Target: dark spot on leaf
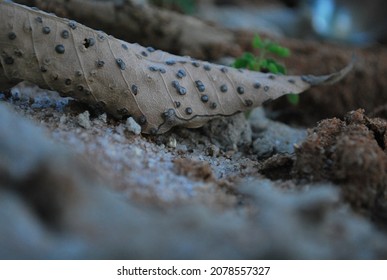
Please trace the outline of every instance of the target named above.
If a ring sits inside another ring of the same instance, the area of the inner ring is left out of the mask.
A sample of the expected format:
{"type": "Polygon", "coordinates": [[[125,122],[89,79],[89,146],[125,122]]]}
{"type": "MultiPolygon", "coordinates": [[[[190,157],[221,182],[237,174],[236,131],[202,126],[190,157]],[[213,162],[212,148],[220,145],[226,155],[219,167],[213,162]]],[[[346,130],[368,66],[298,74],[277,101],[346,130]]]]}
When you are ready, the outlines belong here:
{"type": "Polygon", "coordinates": [[[62,54],[65,53],[65,47],[63,45],[59,44],[60,45],[56,45],[55,50],[58,54],[62,54]]]}
{"type": "Polygon", "coordinates": [[[181,79],[182,78],[186,76],[186,74],[185,70],[181,69],[179,69],[176,75],[176,77],[181,79]]]}
{"type": "Polygon", "coordinates": [[[59,79],[59,75],[57,73],[53,73],[50,75],[52,80],[55,81],[57,81],[59,79]]]}
{"type": "Polygon", "coordinates": [[[50,27],[46,26],[45,25],[42,29],[43,34],[49,34],[51,31],[50,27]]]}
{"type": "Polygon", "coordinates": [[[96,64],[98,68],[102,68],[104,66],[105,62],[101,60],[98,60],[96,63],[96,64]]]}
{"type": "Polygon", "coordinates": [[[16,37],[16,33],[12,32],[11,32],[9,33],[8,34],[8,38],[11,40],[15,40],[17,36],[16,37]]]}
{"type": "Polygon", "coordinates": [[[228,88],[226,84],[224,84],[220,86],[220,91],[223,92],[227,92],[228,90],[228,88]]]}
{"type": "Polygon", "coordinates": [[[122,44],[121,46],[124,50],[128,50],[128,46],[126,44],[122,44]]]}
{"type": "Polygon", "coordinates": [[[197,88],[199,92],[203,92],[205,91],[205,87],[204,85],[200,80],[196,80],[195,83],[197,88]]]}
{"type": "Polygon", "coordinates": [[[167,60],[165,63],[168,65],[172,65],[176,64],[176,61],[174,60],[167,60]]]}
{"type": "Polygon", "coordinates": [[[149,56],[147,55],[149,54],[145,51],[142,51],[141,54],[145,57],[149,56]]]}
{"type": "Polygon", "coordinates": [[[121,70],[125,70],[126,69],[126,65],[124,61],[120,58],[117,58],[116,60],[116,64],[118,65],[121,70]]]}
{"type": "Polygon", "coordinates": [[[201,80],[196,80],[195,82],[196,86],[202,86],[203,84],[201,80]]]}
{"type": "Polygon", "coordinates": [[[68,30],[63,30],[61,33],[61,37],[65,39],[69,38],[70,35],[68,30]]]}
{"type": "Polygon", "coordinates": [[[145,125],[147,122],[147,118],[145,117],[147,116],[141,115],[138,120],[138,123],[141,125],[145,125]]]}
{"type": "Polygon", "coordinates": [[[261,85],[259,82],[255,82],[257,83],[254,83],[253,87],[256,89],[258,89],[262,86],[261,85]]]}
{"type": "Polygon", "coordinates": [[[264,86],[264,88],[263,88],[265,92],[269,91],[270,87],[269,89],[269,86],[264,86]]]}
{"type": "Polygon", "coordinates": [[[72,81],[71,79],[66,79],[65,81],[65,85],[71,85],[72,81]]]}
{"type": "Polygon", "coordinates": [[[100,32],[97,36],[98,40],[102,42],[103,41],[106,39],[105,35],[101,33],[100,32]]]}
{"type": "Polygon", "coordinates": [[[68,22],[68,26],[72,29],[75,30],[77,27],[77,23],[75,21],[71,20],[68,22]]]}
{"type": "Polygon", "coordinates": [[[209,97],[206,95],[202,95],[201,97],[201,101],[204,103],[208,102],[209,101],[209,97]]]}
{"type": "Polygon", "coordinates": [[[88,48],[94,45],[95,45],[95,39],[90,37],[91,38],[86,38],[85,37],[84,42],[83,44],[85,48],[88,48]]]}
{"type": "Polygon", "coordinates": [[[153,52],[156,50],[152,47],[147,47],[148,52],[152,53],[153,52]]]}
{"type": "Polygon", "coordinates": [[[50,78],[52,79],[50,80],[57,81],[58,81],[59,77],[59,74],[57,73],[51,73],[50,78]]]}
{"type": "Polygon", "coordinates": [[[207,64],[206,64],[203,66],[204,70],[209,71],[211,70],[211,66],[207,64]]]}
{"type": "Polygon", "coordinates": [[[14,63],[14,59],[10,56],[6,56],[4,59],[4,63],[7,65],[12,65],[14,63]]]}
{"type": "Polygon", "coordinates": [[[18,57],[22,57],[23,56],[23,52],[19,49],[15,49],[14,52],[15,56],[18,57]]]}
{"type": "Polygon", "coordinates": [[[185,88],[181,86],[180,85],[177,89],[178,93],[181,95],[185,95],[187,92],[186,88],[185,88]]]}
{"type": "Polygon", "coordinates": [[[175,80],[173,81],[172,82],[172,86],[176,89],[178,94],[183,95],[185,95],[187,92],[186,88],[182,86],[180,86],[179,82],[175,80]]]}
{"type": "Polygon", "coordinates": [[[200,67],[200,63],[196,61],[193,61],[192,64],[194,67],[200,67]]]}
{"type": "Polygon", "coordinates": [[[178,108],[181,106],[181,103],[178,101],[173,102],[175,103],[175,107],[178,108]]]}
{"type": "Polygon", "coordinates": [[[174,88],[178,88],[180,86],[178,81],[174,80],[175,81],[171,81],[173,82],[171,83],[174,88]]]}
{"type": "Polygon", "coordinates": [[[213,102],[210,104],[210,108],[212,109],[216,109],[217,107],[217,103],[213,102]]]}
{"type": "Polygon", "coordinates": [[[253,105],[253,101],[249,99],[247,99],[246,101],[245,99],[245,104],[247,107],[251,107],[253,105]]]}
{"type": "Polygon", "coordinates": [[[172,108],[169,109],[162,113],[162,118],[166,120],[168,120],[174,117],[175,115],[175,110],[172,108]]]}
{"type": "Polygon", "coordinates": [[[187,107],[185,110],[186,114],[190,115],[194,112],[193,111],[191,107],[187,107]]]}
{"type": "Polygon", "coordinates": [[[43,22],[42,16],[41,18],[40,16],[35,18],[36,22],[41,23],[43,22]]]}
{"type": "Polygon", "coordinates": [[[137,95],[138,91],[138,89],[137,85],[133,84],[131,87],[132,93],[135,95],[137,95]]]}
{"type": "Polygon", "coordinates": [[[243,87],[242,86],[238,86],[237,89],[238,94],[244,94],[245,91],[243,87]]]}

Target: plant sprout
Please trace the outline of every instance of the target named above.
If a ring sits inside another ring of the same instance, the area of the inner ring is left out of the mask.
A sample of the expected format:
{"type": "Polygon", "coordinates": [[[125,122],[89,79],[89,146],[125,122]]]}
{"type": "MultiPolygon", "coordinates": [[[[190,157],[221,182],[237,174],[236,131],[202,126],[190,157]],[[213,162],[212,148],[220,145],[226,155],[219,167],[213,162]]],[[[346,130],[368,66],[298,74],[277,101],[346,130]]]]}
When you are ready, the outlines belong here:
{"type": "MultiPolygon", "coordinates": [[[[281,74],[286,75],[286,70],[285,66],[276,61],[274,58],[268,57],[269,54],[274,55],[282,58],[290,56],[290,50],[268,39],[262,40],[259,35],[255,35],[253,39],[252,44],[253,48],[259,51],[258,55],[254,55],[253,53],[249,52],[244,53],[238,58],[233,62],[232,66],[236,68],[245,68],[250,70],[263,72],[266,73],[270,72],[274,74],[281,74]]],[[[294,94],[288,94],[287,97],[289,102],[294,105],[298,104],[299,100],[299,96],[294,94]]]]}

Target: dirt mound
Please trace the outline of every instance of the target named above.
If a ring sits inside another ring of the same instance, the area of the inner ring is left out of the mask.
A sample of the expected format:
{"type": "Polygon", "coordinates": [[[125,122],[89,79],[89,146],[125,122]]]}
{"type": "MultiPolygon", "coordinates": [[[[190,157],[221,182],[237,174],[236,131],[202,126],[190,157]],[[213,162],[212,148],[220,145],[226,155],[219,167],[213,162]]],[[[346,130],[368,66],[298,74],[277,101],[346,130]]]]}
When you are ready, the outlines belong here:
{"type": "Polygon", "coordinates": [[[295,177],[315,181],[331,181],[341,186],[343,199],[351,204],[353,208],[360,212],[369,214],[376,218],[386,218],[387,208],[382,202],[387,196],[387,156],[386,152],[387,136],[387,122],[378,118],[370,118],[365,115],[364,110],[360,110],[348,112],[343,121],[336,118],[321,121],[316,127],[310,130],[307,138],[296,151],[296,159],[292,171],[295,177]]]}

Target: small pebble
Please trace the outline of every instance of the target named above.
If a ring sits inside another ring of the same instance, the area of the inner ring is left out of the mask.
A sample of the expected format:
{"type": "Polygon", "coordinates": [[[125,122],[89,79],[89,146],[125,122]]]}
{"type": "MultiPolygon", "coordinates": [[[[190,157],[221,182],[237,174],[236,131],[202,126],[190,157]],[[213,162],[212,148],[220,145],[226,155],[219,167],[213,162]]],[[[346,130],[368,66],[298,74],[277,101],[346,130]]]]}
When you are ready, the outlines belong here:
{"type": "Polygon", "coordinates": [[[106,124],[107,122],[107,115],[108,114],[104,113],[98,116],[98,120],[106,124]]]}
{"type": "Polygon", "coordinates": [[[167,145],[168,147],[172,148],[176,148],[177,144],[177,141],[175,137],[171,136],[168,138],[167,145]]]}
{"type": "Polygon", "coordinates": [[[61,126],[66,124],[68,120],[67,116],[64,114],[62,115],[61,116],[59,122],[59,123],[61,126]]]}
{"type": "Polygon", "coordinates": [[[141,126],[131,117],[129,117],[126,122],[126,130],[133,133],[133,134],[138,135],[141,133],[141,126]]]}
{"type": "Polygon", "coordinates": [[[90,129],[91,128],[90,117],[90,113],[87,111],[85,111],[77,116],[78,125],[86,129],[90,129]]]}

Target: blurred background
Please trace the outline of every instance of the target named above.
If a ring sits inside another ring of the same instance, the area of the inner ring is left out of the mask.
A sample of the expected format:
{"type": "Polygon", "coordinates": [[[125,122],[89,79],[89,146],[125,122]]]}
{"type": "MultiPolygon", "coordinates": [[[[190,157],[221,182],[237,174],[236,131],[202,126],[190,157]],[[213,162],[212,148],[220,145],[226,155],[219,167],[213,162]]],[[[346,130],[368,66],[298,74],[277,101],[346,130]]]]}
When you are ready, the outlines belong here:
{"type": "Polygon", "coordinates": [[[235,0],[149,0],[154,4],[179,11],[187,14],[191,14],[203,19],[214,22],[233,29],[246,29],[281,36],[294,37],[302,39],[316,39],[332,41],[354,45],[367,45],[375,43],[386,43],[387,19],[383,6],[385,2],[381,0],[357,1],[345,0],[244,0],[239,1],[235,0]]]}

